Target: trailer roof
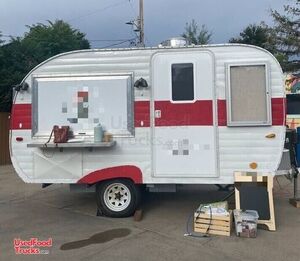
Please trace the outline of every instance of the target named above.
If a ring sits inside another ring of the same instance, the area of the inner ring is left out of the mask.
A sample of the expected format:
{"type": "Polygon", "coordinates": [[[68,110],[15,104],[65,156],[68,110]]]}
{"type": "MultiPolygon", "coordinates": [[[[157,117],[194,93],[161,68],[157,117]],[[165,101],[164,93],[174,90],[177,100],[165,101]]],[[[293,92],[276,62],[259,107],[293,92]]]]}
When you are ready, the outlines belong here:
{"type": "Polygon", "coordinates": [[[234,47],[232,46],[248,47],[260,50],[270,54],[270,55],[274,57],[274,55],[265,49],[261,48],[262,47],[247,44],[233,43],[226,43],[222,44],[217,44],[199,45],[177,46],[178,47],[166,46],[144,47],[139,47],[117,48],[105,48],[101,49],[97,48],[91,49],[85,49],[75,50],[58,54],[49,58],[36,66],[25,76],[21,82],[22,84],[28,76],[29,75],[38,68],[48,62],[59,57],[66,55],[78,53],[99,52],[125,51],[152,50],[166,50],[187,49],[201,49],[219,47],[234,47]]]}
{"type": "Polygon", "coordinates": [[[268,51],[258,46],[251,45],[247,44],[231,43],[225,43],[223,44],[216,44],[198,45],[178,46],[174,47],[170,46],[164,46],[144,47],[136,47],[116,48],[98,48],[88,49],[76,50],[68,52],[62,54],[74,53],[79,52],[85,52],[98,51],[96,52],[103,51],[122,51],[141,50],[153,50],[170,49],[174,49],[203,48],[219,47],[232,46],[242,46],[255,48],[268,51]]]}

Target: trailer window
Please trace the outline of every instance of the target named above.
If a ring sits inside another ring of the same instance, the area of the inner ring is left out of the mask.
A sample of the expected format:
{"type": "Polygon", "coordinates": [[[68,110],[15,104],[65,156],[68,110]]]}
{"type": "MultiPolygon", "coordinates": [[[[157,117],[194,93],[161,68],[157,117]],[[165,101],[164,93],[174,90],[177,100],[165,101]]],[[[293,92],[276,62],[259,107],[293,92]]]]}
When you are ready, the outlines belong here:
{"type": "Polygon", "coordinates": [[[263,64],[261,65],[230,65],[228,68],[228,95],[227,103],[228,113],[228,126],[247,126],[270,125],[270,99],[268,89],[267,66],[263,64]]]}
{"type": "Polygon", "coordinates": [[[177,64],[172,64],[172,100],[175,101],[189,101],[194,100],[194,81],[193,64],[191,63],[179,63],[177,64]]]}

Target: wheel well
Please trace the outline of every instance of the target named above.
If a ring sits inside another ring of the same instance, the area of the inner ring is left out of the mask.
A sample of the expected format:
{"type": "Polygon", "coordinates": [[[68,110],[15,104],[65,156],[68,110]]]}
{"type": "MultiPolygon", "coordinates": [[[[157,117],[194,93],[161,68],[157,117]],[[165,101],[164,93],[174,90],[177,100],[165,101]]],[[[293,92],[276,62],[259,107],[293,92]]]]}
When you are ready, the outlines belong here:
{"type": "Polygon", "coordinates": [[[103,183],[108,181],[121,180],[126,180],[130,181],[134,184],[135,184],[134,180],[130,178],[126,177],[120,177],[118,178],[112,178],[99,181],[93,184],[94,185],[98,186],[99,185],[103,183]]]}
{"type": "Polygon", "coordinates": [[[127,179],[131,180],[134,184],[142,184],[142,173],[140,169],[138,167],[130,165],[121,165],[123,166],[119,166],[102,169],[94,171],[86,175],[80,179],[77,183],[85,184],[89,184],[92,185],[102,181],[114,179],[127,179]]]}

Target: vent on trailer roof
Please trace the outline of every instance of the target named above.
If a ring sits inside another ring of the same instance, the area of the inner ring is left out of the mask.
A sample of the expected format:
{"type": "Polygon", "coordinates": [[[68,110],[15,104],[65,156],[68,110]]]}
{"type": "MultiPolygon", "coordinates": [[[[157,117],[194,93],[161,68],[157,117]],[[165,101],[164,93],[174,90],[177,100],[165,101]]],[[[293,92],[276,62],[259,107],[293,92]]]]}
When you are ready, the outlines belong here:
{"type": "Polygon", "coordinates": [[[182,37],[176,37],[172,38],[171,38],[167,40],[166,40],[159,44],[159,47],[182,47],[187,46],[189,45],[189,41],[186,38],[182,37]]]}

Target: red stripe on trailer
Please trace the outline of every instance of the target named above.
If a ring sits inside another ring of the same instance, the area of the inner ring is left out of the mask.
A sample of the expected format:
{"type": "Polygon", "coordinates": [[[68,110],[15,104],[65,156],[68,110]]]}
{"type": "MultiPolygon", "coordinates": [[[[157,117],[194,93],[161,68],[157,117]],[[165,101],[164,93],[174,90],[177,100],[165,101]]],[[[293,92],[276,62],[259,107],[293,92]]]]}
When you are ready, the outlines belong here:
{"type": "Polygon", "coordinates": [[[135,127],[150,127],[150,102],[148,101],[135,101],[134,106],[134,123],[135,127]]]}
{"type": "Polygon", "coordinates": [[[142,184],[142,173],[140,169],[138,167],[130,165],[125,165],[121,166],[113,167],[94,171],[85,176],[79,180],[78,181],[77,183],[84,184],[94,184],[101,181],[118,178],[126,178],[131,179],[134,183],[138,184],[142,184]]]}
{"type": "Polygon", "coordinates": [[[31,104],[14,104],[12,108],[11,123],[11,129],[16,130],[32,129],[31,128],[32,123],[31,108],[31,104]]]}
{"type": "MultiPolygon", "coordinates": [[[[272,121],[272,125],[275,126],[282,126],[286,124],[286,113],[285,115],[286,109],[286,99],[284,98],[272,98],[271,101],[272,121]]],[[[227,117],[226,100],[218,100],[218,125],[221,126],[227,126],[227,117]]]]}
{"type": "Polygon", "coordinates": [[[218,126],[227,126],[227,113],[226,104],[226,100],[219,100],[217,101],[218,111],[218,126]]]}
{"type": "Polygon", "coordinates": [[[286,125],[286,99],[284,98],[272,98],[272,125],[279,126],[286,125]]]}
{"type": "MultiPolygon", "coordinates": [[[[155,118],[155,125],[159,127],[162,126],[213,126],[213,104],[211,100],[200,100],[193,103],[172,103],[169,101],[155,101],[155,110],[161,110],[161,118],[155,118]]],[[[11,129],[16,130],[30,130],[32,122],[31,113],[31,104],[14,104],[12,109],[11,122],[11,129]]],[[[137,101],[134,103],[135,127],[150,127],[150,101],[137,101]]],[[[271,98],[272,112],[272,125],[277,126],[285,125],[286,99],[284,98],[271,98]]],[[[218,110],[217,109],[218,120],[218,126],[227,126],[226,100],[217,100],[218,110]]]]}
{"type": "Polygon", "coordinates": [[[155,110],[160,110],[161,118],[155,118],[155,126],[213,126],[213,104],[212,100],[199,100],[192,103],[172,103],[169,101],[155,101],[155,110]]]}
{"type": "MultiPolygon", "coordinates": [[[[11,127],[13,130],[22,129],[31,129],[31,104],[14,104],[12,110],[12,120],[11,127]],[[22,125],[21,129],[20,127],[20,122],[22,125]]],[[[148,101],[137,101],[134,103],[135,123],[135,127],[149,127],[150,125],[150,102],[148,101]]]]}

